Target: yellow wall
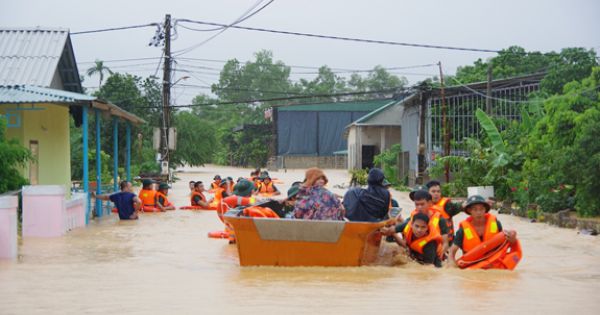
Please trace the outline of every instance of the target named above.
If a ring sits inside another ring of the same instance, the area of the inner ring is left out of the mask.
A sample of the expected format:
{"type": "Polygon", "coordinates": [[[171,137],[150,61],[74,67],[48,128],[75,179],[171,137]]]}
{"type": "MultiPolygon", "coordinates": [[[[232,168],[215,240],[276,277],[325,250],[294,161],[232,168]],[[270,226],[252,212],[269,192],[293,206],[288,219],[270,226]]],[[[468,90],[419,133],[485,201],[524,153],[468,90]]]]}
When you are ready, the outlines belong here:
{"type": "MultiPolygon", "coordinates": [[[[37,140],[39,153],[38,166],[38,184],[45,185],[64,185],[66,190],[70,192],[71,182],[70,154],[69,112],[67,106],[51,104],[36,104],[35,107],[46,108],[43,110],[37,110],[33,111],[29,110],[21,111],[21,128],[7,128],[7,138],[17,138],[21,144],[28,148],[31,140],[37,140]]],[[[6,108],[13,108],[17,105],[2,105],[0,108],[0,113],[5,114],[6,108]]],[[[23,171],[23,176],[29,179],[29,165],[23,171]]]]}

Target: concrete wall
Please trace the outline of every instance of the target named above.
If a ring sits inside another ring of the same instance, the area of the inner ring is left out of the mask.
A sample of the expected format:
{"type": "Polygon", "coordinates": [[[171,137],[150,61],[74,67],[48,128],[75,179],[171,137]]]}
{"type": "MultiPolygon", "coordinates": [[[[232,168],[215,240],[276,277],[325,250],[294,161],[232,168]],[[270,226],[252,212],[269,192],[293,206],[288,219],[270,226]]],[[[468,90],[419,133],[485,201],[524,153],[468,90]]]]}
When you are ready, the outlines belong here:
{"type": "MultiPolygon", "coordinates": [[[[21,119],[21,126],[18,128],[7,128],[7,138],[12,138],[16,139],[24,146],[30,148],[30,141],[34,140],[38,142],[38,159],[37,163],[38,173],[38,184],[43,185],[63,185],[66,191],[70,191],[71,181],[70,154],[70,145],[69,114],[67,106],[51,104],[38,104],[34,107],[43,108],[45,110],[28,110],[20,111],[21,119]]],[[[23,170],[22,175],[29,180],[30,177],[30,163],[23,170]]],[[[0,113],[5,114],[6,108],[13,108],[17,105],[4,105],[0,107],[0,113]]],[[[21,105],[24,107],[29,105],[21,105]]]]}
{"type": "Polygon", "coordinates": [[[379,153],[390,148],[393,145],[401,142],[401,126],[351,126],[348,135],[348,169],[359,169],[362,165],[362,145],[373,145],[377,147],[376,151],[379,153]]]}
{"type": "Polygon", "coordinates": [[[312,167],[317,167],[327,169],[345,169],[347,166],[347,156],[280,156],[276,158],[280,165],[276,166],[279,168],[296,169],[306,169],[312,167]]]}
{"type": "Polygon", "coordinates": [[[409,151],[409,167],[410,171],[409,176],[409,185],[413,185],[415,184],[418,167],[418,146],[419,124],[419,106],[412,106],[407,108],[406,107],[402,119],[402,129],[401,140],[403,151],[409,151]]]}

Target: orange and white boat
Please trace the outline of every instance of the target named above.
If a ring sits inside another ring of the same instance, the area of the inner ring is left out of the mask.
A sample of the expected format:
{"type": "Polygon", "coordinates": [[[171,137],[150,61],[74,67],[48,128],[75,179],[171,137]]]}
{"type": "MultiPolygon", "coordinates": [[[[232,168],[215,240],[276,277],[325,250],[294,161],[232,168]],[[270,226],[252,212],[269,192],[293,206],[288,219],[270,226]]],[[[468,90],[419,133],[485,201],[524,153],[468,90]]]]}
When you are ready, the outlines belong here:
{"type": "Polygon", "coordinates": [[[233,226],[235,232],[239,256],[240,266],[256,266],[260,265],[279,266],[355,266],[368,265],[375,262],[381,241],[380,227],[384,226],[388,222],[354,222],[264,218],[243,216],[243,211],[237,210],[230,210],[224,216],[224,220],[233,226]]]}

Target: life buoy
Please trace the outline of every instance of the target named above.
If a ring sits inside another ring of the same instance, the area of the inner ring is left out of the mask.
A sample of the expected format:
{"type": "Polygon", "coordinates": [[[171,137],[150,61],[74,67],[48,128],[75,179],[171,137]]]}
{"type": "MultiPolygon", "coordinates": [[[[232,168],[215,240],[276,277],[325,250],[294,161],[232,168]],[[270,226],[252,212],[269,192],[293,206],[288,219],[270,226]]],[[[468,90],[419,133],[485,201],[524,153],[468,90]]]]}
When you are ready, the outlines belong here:
{"type": "Polygon", "coordinates": [[[112,208],[111,212],[112,210],[112,213],[118,213],[118,209],[116,208],[112,208]]]}
{"type": "Polygon", "coordinates": [[[229,238],[229,233],[225,231],[210,231],[212,232],[208,232],[208,237],[211,238],[224,239],[229,238]]]}
{"type": "Polygon", "coordinates": [[[250,217],[269,218],[279,218],[279,216],[271,209],[267,207],[253,206],[251,206],[244,209],[243,210],[243,215],[246,216],[250,217]]]}
{"type": "Polygon", "coordinates": [[[522,249],[518,240],[511,244],[506,240],[506,236],[504,232],[500,232],[488,240],[483,242],[466,253],[462,257],[457,260],[457,265],[462,269],[502,269],[513,270],[520,261],[522,257],[522,249]]]}

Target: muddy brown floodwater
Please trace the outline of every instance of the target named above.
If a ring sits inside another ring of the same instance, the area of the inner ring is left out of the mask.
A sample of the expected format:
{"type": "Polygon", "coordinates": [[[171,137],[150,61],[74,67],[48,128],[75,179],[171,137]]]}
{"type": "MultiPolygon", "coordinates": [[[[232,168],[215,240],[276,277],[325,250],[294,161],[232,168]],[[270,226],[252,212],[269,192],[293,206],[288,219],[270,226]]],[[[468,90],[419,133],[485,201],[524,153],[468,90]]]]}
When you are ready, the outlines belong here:
{"type": "MultiPolygon", "coordinates": [[[[186,314],[239,313],[286,314],[303,313],[364,314],[387,313],[424,314],[458,313],[512,314],[600,314],[600,238],[542,224],[533,224],[519,218],[505,215],[498,216],[504,227],[516,229],[524,250],[524,258],[515,271],[465,271],[444,268],[438,269],[411,264],[395,267],[386,266],[339,268],[239,267],[237,257],[237,249],[223,240],[207,238],[207,232],[223,228],[214,212],[176,211],[156,214],[143,214],[139,221],[121,222],[114,216],[94,221],[88,227],[72,231],[63,237],[50,239],[26,239],[19,245],[19,258],[15,261],[0,261],[0,314],[186,314]]],[[[192,180],[210,181],[215,173],[232,177],[247,176],[251,170],[208,166],[204,168],[184,169],[170,194],[176,205],[188,205],[187,182],[192,180]]],[[[270,173],[285,183],[277,185],[285,191],[292,182],[303,179],[303,170],[270,173]]],[[[328,169],[329,187],[348,182],[347,172],[328,169]]],[[[412,207],[406,193],[394,192],[406,216],[412,207]]],[[[344,190],[331,188],[340,194],[344,190]]]]}

